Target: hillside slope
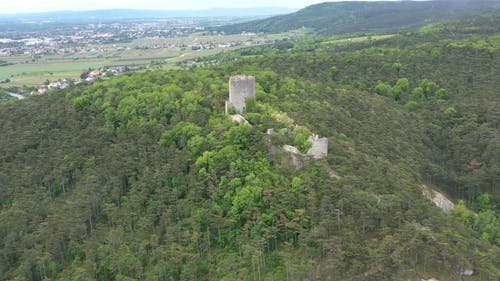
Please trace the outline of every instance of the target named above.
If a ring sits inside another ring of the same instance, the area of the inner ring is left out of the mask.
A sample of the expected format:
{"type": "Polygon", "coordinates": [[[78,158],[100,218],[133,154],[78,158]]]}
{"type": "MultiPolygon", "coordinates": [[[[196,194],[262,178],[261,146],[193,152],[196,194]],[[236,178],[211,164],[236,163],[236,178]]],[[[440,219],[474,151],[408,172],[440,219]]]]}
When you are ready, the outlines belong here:
{"type": "Polygon", "coordinates": [[[309,6],[292,14],[277,16],[266,19],[225,26],[217,29],[230,34],[245,32],[256,32],[279,33],[304,27],[312,29],[321,34],[335,34],[359,32],[392,31],[402,29],[415,28],[431,22],[440,22],[469,15],[479,14],[483,11],[487,11],[499,6],[498,1],[484,0],[475,1],[465,0],[439,0],[437,1],[391,1],[369,2],[356,1],[344,2],[328,2],[309,6]]]}
{"type": "Polygon", "coordinates": [[[423,27],[418,33],[356,43],[321,38],[287,45],[266,46],[217,55],[206,62],[218,65],[183,71],[154,71],[132,74],[0,106],[0,280],[380,280],[419,280],[434,277],[440,280],[494,280],[499,278],[500,245],[498,211],[499,152],[496,132],[500,123],[498,87],[500,40],[498,14],[469,21],[423,27]],[[246,117],[252,126],[234,124],[224,113],[229,77],[240,73],[257,76],[257,104],[248,104],[246,117]],[[329,156],[324,159],[305,162],[303,168],[296,171],[282,145],[286,143],[300,146],[311,131],[329,138],[329,156]],[[445,214],[422,195],[423,184],[441,189],[455,200],[466,199],[477,216],[462,203],[450,214],[445,214]],[[268,128],[295,130],[297,135],[266,136],[268,128]],[[331,177],[332,169],[341,177],[331,177]],[[472,270],[472,276],[461,275],[472,270]]]}

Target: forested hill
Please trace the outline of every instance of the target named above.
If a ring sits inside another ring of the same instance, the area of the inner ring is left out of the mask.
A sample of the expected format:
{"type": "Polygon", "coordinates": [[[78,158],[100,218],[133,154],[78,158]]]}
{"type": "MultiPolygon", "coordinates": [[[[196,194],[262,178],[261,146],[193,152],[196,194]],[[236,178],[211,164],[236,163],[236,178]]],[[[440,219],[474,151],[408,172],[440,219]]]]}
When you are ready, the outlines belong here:
{"type": "Polygon", "coordinates": [[[304,27],[311,28],[321,34],[336,34],[345,33],[398,30],[404,28],[414,28],[432,22],[436,22],[473,15],[499,6],[498,1],[490,0],[437,0],[433,1],[391,1],[369,2],[356,1],[342,2],[328,2],[309,6],[292,14],[277,16],[266,19],[220,27],[219,30],[232,34],[244,32],[256,32],[279,33],[304,27]]]}
{"type": "Polygon", "coordinates": [[[427,26],[417,31],[379,40],[364,37],[353,41],[332,37],[225,52],[207,59],[204,67],[174,71],[150,71],[120,76],[0,106],[0,280],[65,280],[167,281],[176,280],[334,280],[404,280],[479,281],[500,279],[499,165],[500,153],[498,141],[499,113],[500,17],[496,14],[467,21],[427,26]],[[224,113],[224,102],[228,97],[228,78],[239,73],[256,76],[256,103],[247,103],[247,125],[234,124],[224,113]],[[298,170],[282,145],[291,144],[303,149],[311,132],[329,138],[327,158],[306,162],[298,170]],[[446,193],[458,206],[448,215],[423,196],[423,185],[446,193]],[[269,137],[268,128],[285,131],[269,137]]]}

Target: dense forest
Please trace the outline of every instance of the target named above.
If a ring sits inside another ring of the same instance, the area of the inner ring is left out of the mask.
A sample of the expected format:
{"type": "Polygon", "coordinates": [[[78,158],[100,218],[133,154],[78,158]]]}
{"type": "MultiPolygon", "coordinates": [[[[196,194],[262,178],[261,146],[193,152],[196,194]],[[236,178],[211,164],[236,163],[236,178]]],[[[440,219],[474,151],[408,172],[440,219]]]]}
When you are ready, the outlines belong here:
{"type": "Polygon", "coordinates": [[[425,26],[417,31],[380,39],[369,38],[357,42],[335,37],[321,37],[224,53],[199,61],[200,67],[187,70],[134,73],[0,106],[0,280],[397,280],[417,280],[434,277],[443,280],[496,280],[500,279],[499,160],[498,130],[500,121],[498,85],[500,77],[500,17],[494,14],[455,22],[425,26]],[[224,113],[229,77],[239,74],[254,75],[257,82],[257,100],[247,105],[247,125],[233,123],[224,113]],[[329,138],[328,157],[317,160],[306,159],[298,170],[281,144],[306,145],[303,137],[312,132],[329,138]],[[444,192],[458,204],[448,215],[423,196],[423,185],[444,192]],[[268,128],[287,129],[296,135],[266,135],[268,128]]]}
{"type": "Polygon", "coordinates": [[[6,91],[2,89],[0,89],[0,105],[13,102],[17,100],[16,98],[9,95],[8,95],[6,91]]]}

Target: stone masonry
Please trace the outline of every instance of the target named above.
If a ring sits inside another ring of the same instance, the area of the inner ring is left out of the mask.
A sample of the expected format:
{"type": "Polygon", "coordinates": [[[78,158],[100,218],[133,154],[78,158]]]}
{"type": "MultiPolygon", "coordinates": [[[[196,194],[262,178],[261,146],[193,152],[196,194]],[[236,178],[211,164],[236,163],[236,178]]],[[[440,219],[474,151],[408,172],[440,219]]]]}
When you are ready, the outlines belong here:
{"type": "Polygon", "coordinates": [[[318,135],[313,135],[308,138],[308,139],[312,144],[311,148],[307,151],[307,155],[311,155],[312,156],[316,159],[320,159],[328,154],[328,139],[325,137],[321,138],[320,139],[318,135]]]}
{"type": "Polygon", "coordinates": [[[239,75],[237,76],[232,76],[229,81],[229,101],[226,101],[226,113],[227,115],[229,110],[232,106],[239,114],[246,114],[246,105],[245,101],[248,99],[255,99],[255,76],[249,76],[239,75]]]}

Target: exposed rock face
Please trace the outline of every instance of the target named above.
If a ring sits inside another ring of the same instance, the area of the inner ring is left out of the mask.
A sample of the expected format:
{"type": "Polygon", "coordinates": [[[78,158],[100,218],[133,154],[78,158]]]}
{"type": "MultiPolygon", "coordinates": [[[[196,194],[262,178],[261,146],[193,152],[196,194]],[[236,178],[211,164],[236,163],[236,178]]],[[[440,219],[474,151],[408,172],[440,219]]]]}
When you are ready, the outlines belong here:
{"type": "Polygon", "coordinates": [[[245,125],[249,125],[249,123],[243,116],[239,114],[234,114],[236,115],[231,115],[231,118],[234,123],[242,124],[245,125]]]}
{"type": "Polygon", "coordinates": [[[301,157],[302,155],[299,150],[295,147],[288,145],[284,145],[283,148],[287,153],[288,151],[288,156],[283,159],[283,164],[290,164],[294,166],[297,171],[303,167],[303,162],[301,157]]]}
{"type": "Polygon", "coordinates": [[[307,151],[307,155],[311,155],[312,156],[316,159],[320,159],[328,154],[328,139],[325,137],[320,139],[318,135],[313,135],[308,138],[308,139],[312,144],[311,148],[307,151]]]}
{"type": "Polygon", "coordinates": [[[465,276],[469,276],[473,275],[474,271],[472,269],[464,268],[466,269],[462,269],[459,273],[461,275],[465,276]]]}
{"type": "Polygon", "coordinates": [[[339,180],[337,179],[341,179],[341,178],[340,174],[336,171],[332,169],[329,169],[329,174],[331,178],[339,180]]]}
{"type": "Polygon", "coordinates": [[[284,145],[283,148],[285,151],[295,154],[301,155],[300,151],[295,147],[293,146],[288,145],[284,145]]]}
{"type": "Polygon", "coordinates": [[[428,187],[424,185],[423,186],[423,192],[424,196],[430,200],[437,206],[442,209],[445,213],[449,213],[454,207],[455,209],[455,204],[441,193],[428,187]]]}
{"type": "Polygon", "coordinates": [[[229,101],[226,101],[226,115],[231,107],[235,109],[238,113],[242,114],[246,114],[246,105],[245,101],[248,99],[255,99],[255,76],[250,76],[238,75],[230,78],[229,83],[229,101]]]}

